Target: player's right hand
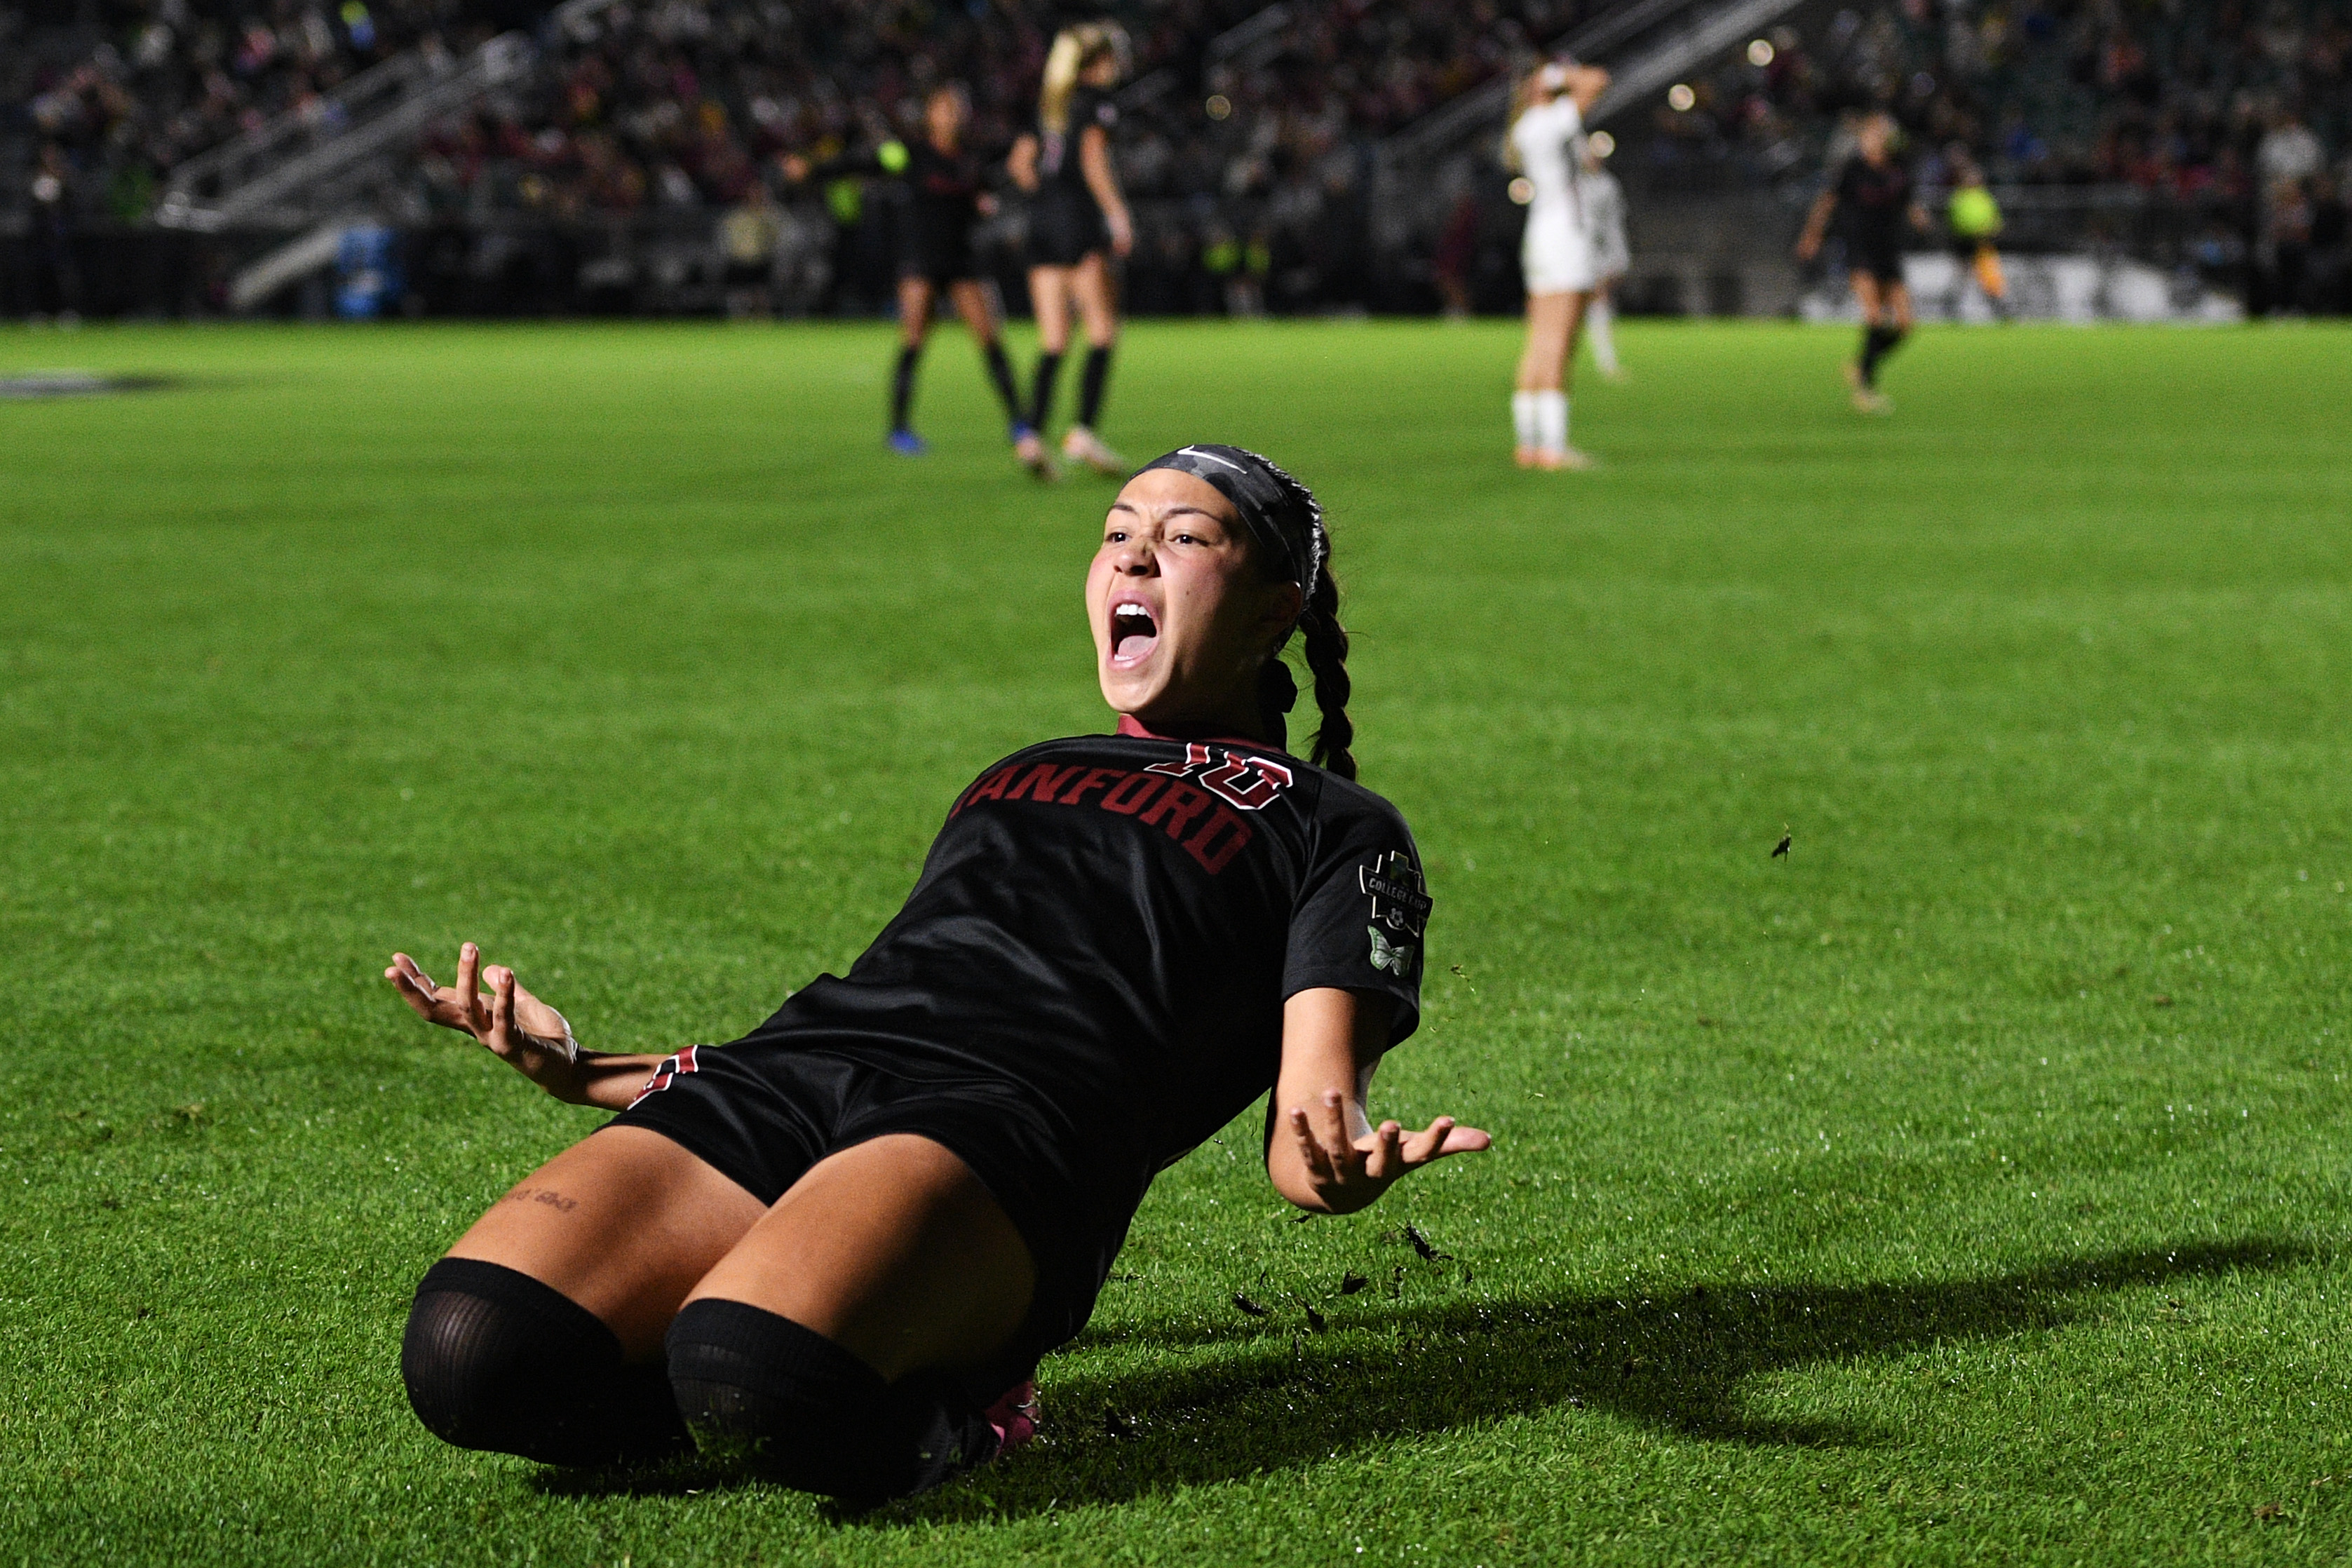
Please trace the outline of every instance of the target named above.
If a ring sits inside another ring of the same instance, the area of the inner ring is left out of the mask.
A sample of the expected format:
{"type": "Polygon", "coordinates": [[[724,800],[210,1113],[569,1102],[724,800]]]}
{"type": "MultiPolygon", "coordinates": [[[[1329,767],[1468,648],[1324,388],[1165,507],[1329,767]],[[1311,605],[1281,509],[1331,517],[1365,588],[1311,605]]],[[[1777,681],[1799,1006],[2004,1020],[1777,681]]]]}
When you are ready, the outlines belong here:
{"type": "Polygon", "coordinates": [[[587,1092],[579,1053],[563,1016],[523,988],[512,970],[500,965],[483,967],[478,945],[468,941],[461,945],[456,986],[438,986],[408,954],[396,952],[384,974],[411,1009],[429,1023],[468,1034],[554,1098],[574,1103],[584,1102],[587,1092]],[[480,994],[485,979],[491,988],[488,998],[480,994]]]}

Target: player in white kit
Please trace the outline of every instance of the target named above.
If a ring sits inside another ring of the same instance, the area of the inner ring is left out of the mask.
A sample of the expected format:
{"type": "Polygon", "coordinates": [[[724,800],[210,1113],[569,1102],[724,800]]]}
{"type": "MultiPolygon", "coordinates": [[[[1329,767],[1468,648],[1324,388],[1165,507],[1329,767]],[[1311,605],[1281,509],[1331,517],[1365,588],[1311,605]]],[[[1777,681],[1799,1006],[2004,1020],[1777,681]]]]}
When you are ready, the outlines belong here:
{"type": "Polygon", "coordinates": [[[1631,267],[1626,228],[1626,208],[1622,187],[1603,163],[1611,140],[1605,132],[1586,138],[1580,190],[1588,221],[1587,226],[1593,250],[1596,283],[1583,320],[1583,334],[1601,375],[1613,382],[1624,376],[1613,341],[1613,289],[1631,267]]]}
{"type": "Polygon", "coordinates": [[[1583,116],[1610,80],[1607,71],[1561,58],[1541,66],[1517,86],[1507,146],[1507,160],[1525,176],[1532,189],[1522,255],[1527,298],[1527,337],[1512,399],[1519,466],[1552,469],[1590,468],[1591,459],[1568,445],[1569,405],[1566,381],[1580,321],[1600,278],[1582,197],[1583,116]]]}

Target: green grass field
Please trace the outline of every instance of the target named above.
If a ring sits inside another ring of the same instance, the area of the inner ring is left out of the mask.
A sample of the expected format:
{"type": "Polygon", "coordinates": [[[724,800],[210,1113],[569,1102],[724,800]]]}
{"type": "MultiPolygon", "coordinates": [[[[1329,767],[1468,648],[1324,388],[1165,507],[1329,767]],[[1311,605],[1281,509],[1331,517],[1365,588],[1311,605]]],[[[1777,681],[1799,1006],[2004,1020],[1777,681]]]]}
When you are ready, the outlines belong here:
{"type": "Polygon", "coordinates": [[[819,971],[842,969],[895,908],[951,794],[990,759],[1038,737],[1104,728],[1078,589],[1108,485],[1031,486],[1007,462],[967,342],[942,334],[922,395],[931,458],[891,459],[877,440],[888,337],[880,327],[0,332],[0,373],[60,365],[180,378],[171,391],[0,406],[0,951],[14,985],[0,1086],[0,1560],[30,1563],[762,1563],[2340,1561],[2352,1552],[2352,335],[2339,330],[1926,331],[1891,366],[1892,420],[1853,416],[1836,379],[1849,334],[1774,325],[1631,327],[1632,384],[1580,395],[1575,434],[1608,465],[1591,476],[1524,476],[1507,462],[1511,324],[1140,326],[1125,347],[1106,431],[1137,458],[1190,438],[1259,446],[1322,490],[1351,597],[1363,775],[1414,822],[1436,895],[1424,1030],[1382,1071],[1378,1100],[1408,1120],[1451,1110],[1498,1136],[1360,1217],[1297,1225],[1263,1180],[1249,1118],[1162,1178],[1087,1335],[1044,1368],[1044,1440],[958,1486],[857,1519],[776,1489],[587,1480],[438,1446],[405,1408],[397,1335],[415,1276],[507,1184],[597,1123],[407,1015],[377,976],[394,946],[438,959],[477,937],[610,1049],[730,1037],[819,971]]]}

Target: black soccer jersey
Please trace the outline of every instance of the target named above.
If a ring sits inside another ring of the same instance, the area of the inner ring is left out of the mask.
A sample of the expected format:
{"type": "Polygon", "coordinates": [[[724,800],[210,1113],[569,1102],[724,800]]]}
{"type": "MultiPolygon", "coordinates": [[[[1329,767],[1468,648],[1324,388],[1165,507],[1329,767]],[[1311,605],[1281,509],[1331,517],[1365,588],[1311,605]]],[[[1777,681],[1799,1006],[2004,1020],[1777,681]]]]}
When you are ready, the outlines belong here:
{"type": "Polygon", "coordinates": [[[1050,192],[1059,187],[1091,203],[1095,200],[1085,180],[1079,151],[1083,132],[1088,126],[1099,126],[1108,135],[1118,121],[1118,109],[1107,95],[1082,86],[1074,89],[1068,103],[1066,131],[1058,132],[1041,128],[1037,170],[1044,189],[1050,192]]]}
{"type": "Polygon", "coordinates": [[[1045,1121],[1103,1246],[1104,1269],[1152,1175],[1208,1138],[1273,1084],[1280,1059],[1283,1001],[1306,988],[1338,987],[1392,999],[1392,1043],[1415,1030],[1428,899],[1412,835],[1393,806],[1356,784],[1255,742],[1151,738],[1129,723],[1119,735],[1060,739],[1032,747],[989,769],[958,798],[903,909],[844,977],[820,976],[746,1039],[825,1052],[926,1082],[961,1081],[1013,1090],[1045,1121]]]}
{"type": "Polygon", "coordinates": [[[1899,247],[1905,234],[1908,212],[1914,199],[1911,172],[1900,160],[1890,158],[1885,164],[1874,166],[1860,156],[1850,159],[1840,174],[1835,188],[1839,203],[1839,212],[1850,245],[1874,250],[1899,247]]]}

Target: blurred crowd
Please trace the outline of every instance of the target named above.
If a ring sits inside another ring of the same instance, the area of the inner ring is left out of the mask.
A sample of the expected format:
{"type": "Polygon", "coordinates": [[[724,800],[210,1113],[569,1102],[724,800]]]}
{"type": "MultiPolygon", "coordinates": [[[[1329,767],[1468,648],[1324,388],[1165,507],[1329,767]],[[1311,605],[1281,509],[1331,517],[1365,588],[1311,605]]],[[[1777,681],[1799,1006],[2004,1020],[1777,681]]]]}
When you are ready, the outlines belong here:
{"type": "MultiPolygon", "coordinates": [[[[111,0],[101,25],[35,26],[25,11],[0,8],[0,222],[34,235],[144,219],[175,164],[288,111],[331,120],[337,85],[404,49],[454,57],[509,26],[535,32],[542,68],[529,80],[435,128],[383,195],[394,223],[443,236],[524,221],[589,230],[651,221],[693,226],[736,259],[764,244],[809,258],[823,309],[878,309],[887,297],[892,209],[887,183],[840,177],[803,188],[784,178],[786,153],[820,163],[912,133],[925,88],[952,77],[970,88],[978,145],[1001,150],[1026,125],[1052,33],[1080,12],[1053,1],[616,0],[599,7],[501,12],[488,0],[111,0]]],[[[1836,159],[1842,118],[1863,106],[1891,107],[1911,132],[1934,185],[1949,149],[1969,149],[1997,186],[2127,186],[2196,211],[2204,260],[2245,268],[2278,308],[2341,308],[2352,21],[2338,0],[1885,0],[1868,8],[1818,0],[1620,127],[1619,171],[1634,199],[1803,184],[1836,159]]],[[[1138,310],[1341,308],[1379,304],[1370,275],[1378,142],[1623,0],[1131,0],[1101,7],[1126,21],[1136,47],[1114,144],[1139,226],[1129,287],[1138,310]]],[[[992,247],[1017,276],[1019,205],[1011,203],[992,247]]],[[[1471,243],[1467,201],[1435,247],[1471,243]]]]}
{"type": "MultiPolygon", "coordinates": [[[[796,152],[818,163],[911,133],[924,89],[952,77],[971,89],[976,143],[1001,152],[1028,125],[1045,50],[1063,11],[1009,3],[876,25],[868,13],[846,5],[661,2],[588,16],[549,40],[547,84],[541,92],[439,130],[416,170],[422,207],[436,215],[522,209],[569,216],[754,206],[797,195],[775,177],[781,153],[796,152]]],[[[1443,0],[1335,0],[1288,5],[1270,17],[1262,0],[1172,0],[1122,8],[1137,47],[1116,138],[1120,180],[1140,216],[1137,307],[1178,310],[1313,298],[1327,304],[1363,303],[1372,142],[1509,66],[1574,20],[1574,0],[1457,5],[1443,0]],[[1240,46],[1213,50],[1213,41],[1255,18],[1240,46]]],[[[888,193],[838,180],[821,193],[834,227],[831,300],[850,308],[881,293],[875,268],[887,266],[888,193]]],[[[1018,249],[1016,207],[995,247],[1008,258],[1018,249]]]]}
{"type": "Polygon", "coordinates": [[[115,15],[93,42],[84,26],[40,28],[23,12],[0,8],[0,167],[37,168],[63,184],[80,215],[134,222],[149,215],[166,173],[183,162],[290,112],[327,121],[334,90],[368,68],[416,48],[444,56],[470,47],[494,31],[490,17],[459,0],[260,0],[245,5],[152,0],[115,15]]]}
{"type": "Polygon", "coordinates": [[[1889,0],[1871,7],[1821,5],[1691,82],[1685,108],[1662,104],[1652,112],[1633,179],[1695,189],[1813,178],[1838,157],[1841,116],[1867,106],[1892,110],[1910,133],[1926,185],[1944,184],[1956,155],[1976,162],[1996,186],[2124,188],[2186,222],[2189,258],[2210,272],[2244,277],[2260,309],[2352,310],[2344,199],[2352,178],[2352,11],[2331,0],[1889,0]]]}

